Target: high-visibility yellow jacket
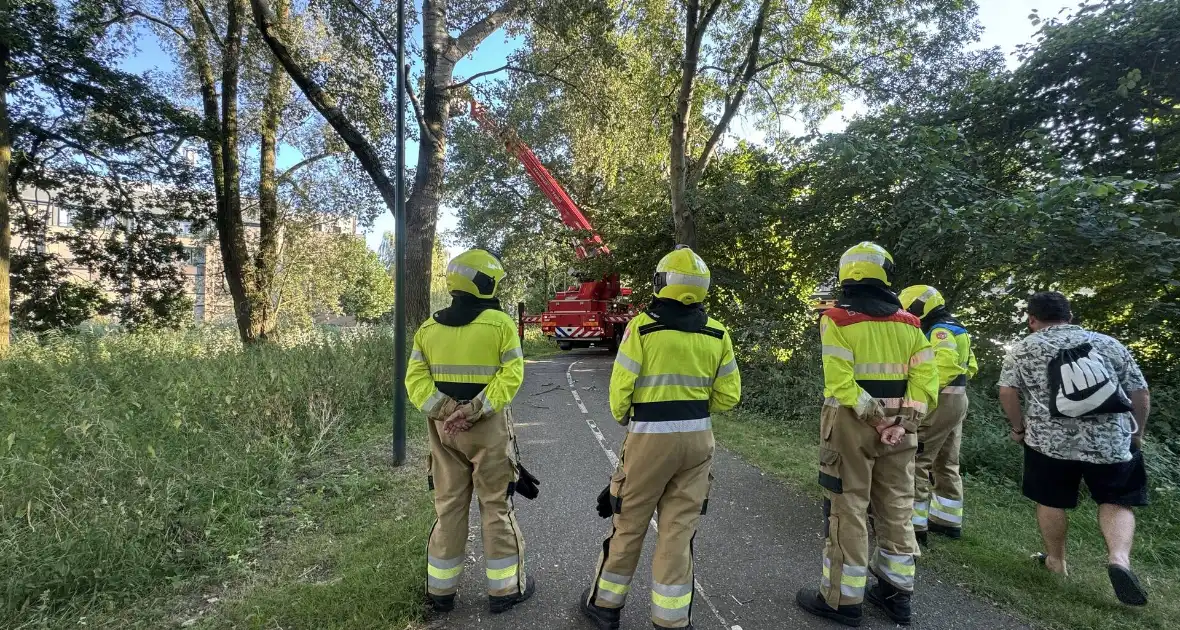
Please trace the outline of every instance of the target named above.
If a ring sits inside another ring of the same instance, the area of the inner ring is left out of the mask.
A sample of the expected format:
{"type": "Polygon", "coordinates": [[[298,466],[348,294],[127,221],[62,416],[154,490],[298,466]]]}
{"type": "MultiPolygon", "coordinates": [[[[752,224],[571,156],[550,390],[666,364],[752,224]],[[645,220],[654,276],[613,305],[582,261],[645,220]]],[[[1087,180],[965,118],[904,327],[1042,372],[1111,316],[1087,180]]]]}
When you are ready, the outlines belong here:
{"type": "Polygon", "coordinates": [[[484,310],[469,324],[458,327],[446,326],[432,319],[427,320],[416,332],[405,383],[411,403],[428,414],[449,397],[457,402],[478,401],[482,415],[500,410],[514,398],[524,379],[524,361],[515,323],[506,313],[498,310],[484,310]]]}
{"type": "Polygon", "coordinates": [[[723,325],[711,318],[699,332],[678,331],[658,322],[646,313],[641,313],[628,324],[613,367],[610,388],[610,405],[613,416],[623,424],[631,414],[630,429],[631,433],[674,433],[711,429],[710,413],[732,409],[740,401],[741,383],[730,335],[723,325]]]}
{"type": "Polygon", "coordinates": [[[974,377],[978,370],[976,360],[971,347],[971,339],[967,330],[957,323],[951,322],[942,322],[932,325],[927,335],[935,352],[939,377],[938,390],[944,393],[965,393],[968,380],[974,377]]]}
{"type": "Polygon", "coordinates": [[[909,408],[916,419],[925,415],[937,404],[938,378],[932,349],[916,317],[902,310],[888,317],[874,317],[837,308],[826,310],[820,322],[825,385],[824,392],[828,404],[851,407],[862,420],[873,407],[872,402],[875,398],[885,409],[886,416],[898,415],[909,408]]]}

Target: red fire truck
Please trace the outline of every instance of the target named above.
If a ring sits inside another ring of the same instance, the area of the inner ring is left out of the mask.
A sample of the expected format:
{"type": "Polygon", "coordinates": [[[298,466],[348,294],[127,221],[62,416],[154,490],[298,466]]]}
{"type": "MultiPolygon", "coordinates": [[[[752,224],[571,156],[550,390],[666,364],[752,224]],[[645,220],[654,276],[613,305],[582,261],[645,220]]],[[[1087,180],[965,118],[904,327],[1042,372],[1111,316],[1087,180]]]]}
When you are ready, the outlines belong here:
{"type": "MultiPolygon", "coordinates": [[[[578,278],[578,282],[557,293],[548,303],[546,311],[539,315],[526,315],[522,304],[518,310],[521,337],[526,324],[540,325],[544,334],[554,340],[560,349],[595,346],[616,350],[626,325],[636,314],[634,306],[621,299],[631,295],[631,289],[621,286],[617,273],[597,280],[578,278]]],[[[495,123],[482,105],[473,99],[469,102],[471,116],[483,130],[502,142],[506,150],[522,164],[530,177],[556,208],[564,225],[577,232],[588,236],[572,239],[572,245],[579,260],[610,254],[610,250],[558,181],[550,174],[533,152],[515,133],[495,123]]]]}

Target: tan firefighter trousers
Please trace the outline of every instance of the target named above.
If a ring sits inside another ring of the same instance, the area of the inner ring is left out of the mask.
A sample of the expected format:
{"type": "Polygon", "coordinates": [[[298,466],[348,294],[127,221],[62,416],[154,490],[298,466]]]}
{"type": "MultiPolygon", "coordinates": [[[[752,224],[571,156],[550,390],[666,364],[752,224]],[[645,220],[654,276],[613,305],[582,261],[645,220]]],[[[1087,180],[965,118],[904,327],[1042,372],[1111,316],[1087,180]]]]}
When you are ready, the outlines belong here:
{"type": "Polygon", "coordinates": [[[860,605],[863,600],[869,571],[899,589],[909,592],[913,591],[915,570],[914,558],[918,551],[911,523],[913,496],[914,457],[917,449],[917,434],[907,433],[900,445],[890,446],[881,443],[879,433],[847,407],[824,405],[821,417],[820,479],[825,495],[826,538],[820,592],[828,606],[860,605]],[[877,548],[870,558],[868,546],[867,513],[870,501],[873,507],[877,548]]]}
{"type": "Polygon", "coordinates": [[[428,421],[431,449],[429,468],[435,499],[436,521],[430,535],[428,546],[428,592],[433,595],[455,594],[463,567],[468,530],[469,509],[473,490],[478,497],[481,517],[488,595],[503,596],[523,591],[525,582],[524,561],[525,546],[514,512],[512,492],[517,477],[510,410],[483,417],[473,424],[470,430],[453,436],[442,433],[442,422],[428,421]]]}
{"type": "Polygon", "coordinates": [[[948,393],[940,394],[938,406],[919,432],[919,440],[923,447],[916,457],[913,516],[912,520],[915,531],[927,531],[929,521],[951,528],[961,528],[963,515],[963,488],[959,468],[959,456],[963,424],[968,410],[968,399],[966,393],[948,393]],[[930,491],[933,483],[933,497],[930,491]]]}
{"type": "Polygon", "coordinates": [[[590,596],[594,604],[607,608],[621,608],[624,604],[639,561],[650,520],[658,507],[658,540],[652,566],[651,615],[655,626],[673,628],[686,627],[690,621],[694,581],[692,545],[698,522],[707,502],[715,440],[711,430],[679,433],[629,433],[624,441],[622,461],[611,479],[610,489],[614,511],[611,534],[603,543],[590,596]]]}

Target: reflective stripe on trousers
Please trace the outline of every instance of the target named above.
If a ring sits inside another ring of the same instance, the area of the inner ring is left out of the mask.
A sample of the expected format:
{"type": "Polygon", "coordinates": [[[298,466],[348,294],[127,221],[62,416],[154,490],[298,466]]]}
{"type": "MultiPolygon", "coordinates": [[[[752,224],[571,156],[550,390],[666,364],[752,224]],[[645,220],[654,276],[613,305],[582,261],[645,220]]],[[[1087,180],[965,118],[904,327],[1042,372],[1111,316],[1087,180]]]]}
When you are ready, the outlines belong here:
{"type": "Polygon", "coordinates": [[[895,587],[904,591],[912,591],[914,587],[915,564],[913,555],[899,555],[891,554],[882,550],[878,550],[875,565],[878,576],[888,581],[895,587]]]}
{"type": "Polygon", "coordinates": [[[929,507],[930,507],[928,502],[915,502],[914,505],[912,520],[912,524],[917,528],[924,530],[928,528],[929,507]]]}
{"type": "Polygon", "coordinates": [[[626,597],[630,590],[630,584],[633,576],[625,576],[605,571],[603,571],[598,582],[598,587],[597,598],[604,601],[621,607],[625,603],[626,597]]]}
{"type": "Polygon", "coordinates": [[[457,588],[458,581],[463,569],[463,556],[451,559],[440,559],[433,556],[428,556],[428,587],[442,591],[447,591],[457,588]]]}
{"type": "Polygon", "coordinates": [[[963,518],[963,505],[962,501],[951,500],[934,494],[932,497],[932,503],[930,509],[930,516],[940,521],[955,525],[961,525],[963,518]]]}
{"type": "Polygon", "coordinates": [[[693,591],[693,584],[675,585],[666,585],[652,582],[652,616],[664,621],[673,622],[688,619],[693,591]]]}
{"type": "MultiPolygon", "coordinates": [[[[843,596],[854,598],[863,598],[867,581],[867,567],[859,567],[846,564],[842,564],[840,589],[843,596]]],[[[825,556],[822,574],[822,585],[825,590],[831,588],[831,560],[825,556]]]]}
{"type": "Polygon", "coordinates": [[[711,429],[711,418],[688,420],[675,420],[648,422],[642,421],[632,421],[629,425],[629,432],[634,433],[682,433],[703,431],[711,429]]]}
{"type": "Polygon", "coordinates": [[[489,592],[499,591],[510,588],[516,584],[519,565],[519,555],[514,555],[504,558],[487,560],[486,572],[489,592]]]}

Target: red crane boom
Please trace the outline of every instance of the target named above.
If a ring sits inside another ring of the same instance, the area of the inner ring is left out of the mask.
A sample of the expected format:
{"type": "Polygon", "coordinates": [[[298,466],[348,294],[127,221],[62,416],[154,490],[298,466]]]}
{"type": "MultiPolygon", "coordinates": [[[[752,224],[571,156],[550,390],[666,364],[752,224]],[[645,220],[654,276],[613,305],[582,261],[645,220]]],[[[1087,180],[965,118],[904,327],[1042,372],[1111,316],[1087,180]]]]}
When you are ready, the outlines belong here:
{"type": "Polygon", "coordinates": [[[599,254],[610,254],[609,249],[584,215],[561,185],[543,165],[530,148],[511,131],[500,127],[491,120],[485,108],[474,100],[470,100],[470,112],[472,117],[484,131],[503,142],[506,150],[517,158],[531,178],[551,202],[558,211],[562,221],[568,227],[577,231],[591,233],[582,243],[574,246],[580,260],[599,254]]]}
{"type": "MultiPolygon", "coordinates": [[[[549,302],[546,310],[541,316],[526,316],[521,312],[522,337],[524,323],[540,324],[544,333],[557,341],[558,346],[563,349],[594,344],[614,349],[620,341],[626,324],[636,314],[631,306],[617,301],[617,297],[630,295],[630,289],[622,288],[617,274],[611,274],[600,280],[586,281],[559,292],[549,302]]],[[[563,224],[575,231],[589,235],[580,240],[574,239],[572,244],[579,260],[611,252],[573,200],[532,151],[515,133],[496,124],[482,105],[472,99],[470,103],[470,113],[481,129],[502,142],[507,152],[516,157],[530,177],[558,211],[563,224]]]]}

